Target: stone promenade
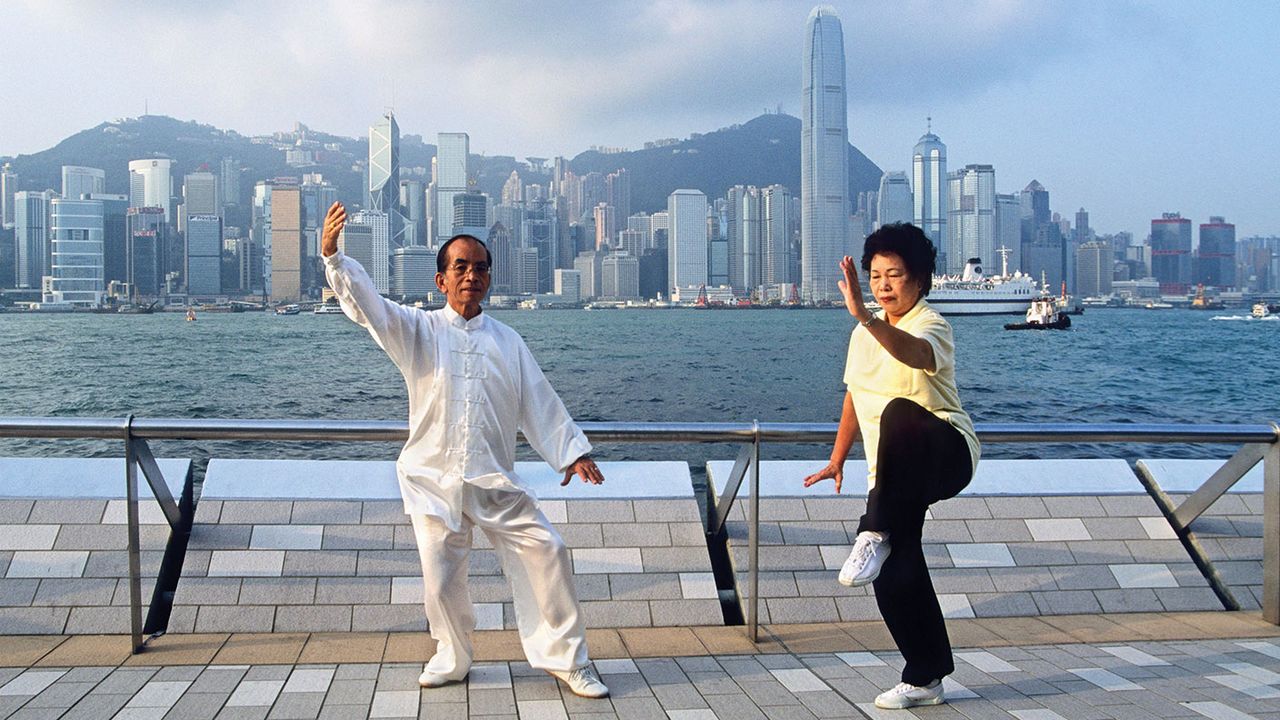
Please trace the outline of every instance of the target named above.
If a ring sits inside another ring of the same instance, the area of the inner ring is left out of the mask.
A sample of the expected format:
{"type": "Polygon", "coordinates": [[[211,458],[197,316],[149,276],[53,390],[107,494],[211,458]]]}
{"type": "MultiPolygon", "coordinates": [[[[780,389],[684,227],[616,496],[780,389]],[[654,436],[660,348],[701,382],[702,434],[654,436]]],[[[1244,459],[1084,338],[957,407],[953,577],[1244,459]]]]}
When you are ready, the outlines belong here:
{"type": "Polygon", "coordinates": [[[614,691],[610,700],[583,700],[523,662],[513,630],[478,632],[478,660],[467,683],[434,690],[418,690],[415,679],[433,644],[423,633],[175,634],[152,638],[145,653],[130,655],[127,636],[0,636],[0,718],[519,718],[530,720],[561,718],[707,720],[846,718],[1016,718],[1020,720],[1067,720],[1169,718],[1280,719],[1280,628],[1263,622],[1257,612],[1215,612],[954,619],[949,621],[958,667],[947,681],[948,705],[886,712],[871,705],[876,693],[897,683],[901,660],[880,621],[764,626],[755,645],[738,626],[596,629],[589,636],[597,668],[614,691]]]}

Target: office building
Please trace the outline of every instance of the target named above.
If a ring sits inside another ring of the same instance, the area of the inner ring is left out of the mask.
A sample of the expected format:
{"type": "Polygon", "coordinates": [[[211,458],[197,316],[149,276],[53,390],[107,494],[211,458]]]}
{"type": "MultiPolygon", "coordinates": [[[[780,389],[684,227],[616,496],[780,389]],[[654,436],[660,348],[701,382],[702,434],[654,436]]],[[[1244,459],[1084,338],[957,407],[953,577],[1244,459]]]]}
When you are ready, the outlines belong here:
{"type": "Polygon", "coordinates": [[[575,304],[581,302],[581,275],[577,270],[557,268],[554,272],[554,293],[562,297],[563,302],[575,304]]]}
{"type": "Polygon", "coordinates": [[[278,180],[271,191],[271,284],[269,299],[273,302],[293,303],[302,299],[302,271],[305,255],[302,218],[301,187],[296,184],[285,184],[278,180]]]}
{"type": "Polygon", "coordinates": [[[592,250],[579,253],[574,262],[574,270],[578,273],[580,280],[580,300],[589,300],[599,296],[601,292],[601,282],[603,254],[592,250]]]}
{"type": "MultiPolygon", "coordinates": [[[[676,288],[684,288],[686,294],[706,284],[708,280],[709,246],[706,227],[708,207],[707,198],[701,191],[689,189],[678,189],[668,196],[667,214],[669,226],[667,246],[668,256],[668,294],[673,293],[676,288]]],[[[586,277],[584,272],[584,287],[586,287],[586,277]]]]}
{"type": "Polygon", "coordinates": [[[488,229],[491,225],[489,215],[488,196],[478,192],[465,192],[452,195],[452,232],[450,236],[463,233],[473,235],[482,241],[486,240],[488,229]]]}
{"type": "Polygon", "coordinates": [[[526,248],[517,249],[515,255],[516,259],[515,270],[515,291],[520,294],[534,294],[539,292],[539,280],[542,269],[538,252],[536,248],[526,248]]]}
{"type": "Polygon", "coordinates": [[[159,207],[130,207],[126,214],[126,279],[134,299],[159,298],[164,287],[165,253],[169,243],[169,226],[165,220],[164,209],[159,207]]]}
{"type": "Polygon", "coordinates": [[[48,236],[50,204],[57,195],[51,191],[35,192],[21,191],[14,194],[14,216],[16,288],[39,290],[43,285],[43,277],[48,275],[51,262],[51,249],[48,236]]]}
{"type": "Polygon", "coordinates": [[[104,194],[92,194],[89,199],[101,201],[103,205],[103,279],[105,287],[109,287],[112,282],[123,284],[127,282],[127,231],[128,195],[104,194]]]}
{"type": "Polygon", "coordinates": [[[995,187],[994,170],[991,165],[972,164],[948,174],[948,199],[947,238],[941,250],[946,256],[944,271],[951,274],[963,274],[966,262],[972,258],[978,258],[984,263],[993,263],[995,256],[995,187]]]}
{"type": "Polygon", "coordinates": [[[620,219],[629,217],[631,213],[631,176],[625,168],[621,168],[616,171],[607,175],[605,179],[605,202],[615,209],[616,217],[620,219]]]}
{"type": "Polygon", "coordinates": [[[593,209],[593,213],[595,225],[595,249],[599,251],[606,251],[615,246],[618,222],[617,208],[601,201],[593,209]]]}
{"type": "Polygon", "coordinates": [[[165,222],[172,224],[175,220],[173,204],[172,161],[168,159],[158,158],[130,161],[128,165],[130,182],[129,184],[130,206],[135,208],[146,207],[161,207],[165,212],[165,222]]]}
{"type": "Polygon", "coordinates": [[[990,268],[996,268],[999,272],[1012,274],[1020,269],[1022,244],[1021,239],[1021,205],[1018,197],[1013,194],[995,194],[995,256],[983,260],[990,268]]]}
{"type": "Polygon", "coordinates": [[[371,230],[369,264],[362,263],[373,281],[376,291],[383,295],[390,294],[390,222],[386,213],[366,210],[351,214],[351,222],[368,226],[371,230]]]}
{"type": "Polygon", "coordinates": [[[62,190],[62,198],[77,200],[86,195],[106,193],[105,171],[97,168],[78,166],[62,166],[61,170],[62,190]]]}
{"type": "Polygon", "coordinates": [[[625,252],[615,252],[603,258],[601,262],[601,293],[604,298],[618,300],[635,299],[640,297],[639,290],[639,259],[625,252]]]}
{"type": "Polygon", "coordinates": [[[238,162],[234,158],[226,157],[221,160],[219,176],[220,186],[219,195],[225,208],[238,206],[241,200],[240,167],[238,162]]]}
{"type": "Polygon", "coordinates": [[[793,210],[793,199],[788,189],[780,185],[772,185],[762,190],[762,222],[764,234],[762,249],[762,283],[768,285],[794,281],[790,274],[793,233],[796,220],[793,210]]]}
{"type": "Polygon", "coordinates": [[[222,293],[221,270],[221,260],[223,241],[223,228],[222,219],[216,214],[187,215],[185,239],[187,247],[185,277],[189,296],[205,299],[210,299],[222,293]]]}
{"type": "Polygon", "coordinates": [[[404,220],[404,242],[405,246],[414,245],[426,245],[425,224],[426,217],[425,208],[425,192],[423,183],[419,180],[400,180],[400,203],[404,220]]]}
{"type": "Polygon", "coordinates": [[[399,156],[400,142],[399,129],[393,113],[388,112],[369,129],[369,151],[365,209],[385,213],[388,217],[390,237],[389,242],[392,249],[405,245],[404,230],[405,224],[400,205],[400,179],[399,156]]]}
{"type": "Polygon", "coordinates": [[[50,202],[51,275],[50,292],[44,295],[44,302],[94,308],[101,304],[105,291],[103,276],[103,248],[104,212],[102,200],[54,198],[50,202]]]}
{"type": "Polygon", "coordinates": [[[424,297],[436,289],[434,282],[435,269],[435,253],[425,246],[411,245],[395,249],[391,256],[391,275],[392,283],[391,294],[396,297],[415,298],[424,297]]]}
{"type": "Polygon", "coordinates": [[[1195,282],[1224,289],[1237,287],[1235,268],[1236,241],[1234,224],[1228,223],[1221,216],[1210,216],[1210,222],[1199,225],[1200,239],[1197,260],[1197,270],[1195,282]]]}
{"type": "Polygon", "coordinates": [[[914,199],[909,181],[905,172],[886,172],[882,176],[876,201],[876,219],[872,227],[877,228],[887,224],[912,222],[914,218],[914,199]]]}
{"type": "Polygon", "coordinates": [[[932,132],[931,123],[926,133],[919,140],[913,149],[912,174],[913,198],[913,223],[919,226],[941,252],[947,236],[947,211],[949,204],[946,194],[948,190],[947,181],[946,145],[932,132]]]}
{"type": "Polygon", "coordinates": [[[1190,219],[1184,218],[1178,213],[1163,213],[1161,218],[1151,220],[1151,264],[1152,274],[1160,284],[1161,292],[1170,295],[1186,294],[1191,284],[1192,276],[1192,228],[1190,219]]]}
{"type": "Polygon", "coordinates": [[[1076,253],[1077,293],[1084,297],[1099,297],[1111,295],[1113,291],[1115,261],[1113,252],[1110,244],[1102,241],[1088,241],[1078,246],[1076,253]]]}
{"type": "MultiPolygon", "coordinates": [[[[837,283],[839,271],[838,263],[845,250],[849,234],[848,143],[845,56],[841,21],[830,7],[821,6],[813,9],[808,18],[804,46],[802,91],[801,180],[802,221],[801,288],[806,302],[825,302],[840,299],[837,283]]],[[[671,262],[673,287],[683,285],[679,263],[671,262]]]]}
{"type": "Polygon", "coordinates": [[[454,221],[454,196],[469,191],[469,136],[465,133],[439,133],[437,138],[436,175],[436,207],[437,245],[446,240],[453,235],[454,221]]]}
{"type": "Polygon", "coordinates": [[[372,225],[357,221],[353,217],[344,226],[338,238],[338,247],[341,252],[367,269],[374,265],[373,254],[373,238],[374,230],[372,225]]]}
{"type": "Polygon", "coordinates": [[[18,176],[11,169],[10,164],[6,162],[0,169],[0,228],[12,228],[15,224],[15,201],[14,197],[17,191],[18,176]]]}

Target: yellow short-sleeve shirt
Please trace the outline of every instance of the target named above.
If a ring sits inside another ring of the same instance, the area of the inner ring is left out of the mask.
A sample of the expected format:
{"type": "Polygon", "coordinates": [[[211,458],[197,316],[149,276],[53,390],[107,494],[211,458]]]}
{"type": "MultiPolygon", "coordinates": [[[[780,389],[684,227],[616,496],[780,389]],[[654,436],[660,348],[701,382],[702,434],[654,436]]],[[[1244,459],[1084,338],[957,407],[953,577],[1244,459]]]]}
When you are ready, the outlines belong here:
{"type": "Polygon", "coordinates": [[[868,467],[868,489],[875,485],[881,414],[890,400],[901,397],[912,401],[959,430],[968,444],[972,463],[976,470],[980,452],[980,445],[971,419],[961,406],[955,379],[954,341],[951,325],[922,298],[894,327],[928,341],[934,350],[935,368],[933,372],[912,368],[892,357],[866,329],[858,324],[851,335],[844,379],[850,393],[863,438],[868,467]]]}

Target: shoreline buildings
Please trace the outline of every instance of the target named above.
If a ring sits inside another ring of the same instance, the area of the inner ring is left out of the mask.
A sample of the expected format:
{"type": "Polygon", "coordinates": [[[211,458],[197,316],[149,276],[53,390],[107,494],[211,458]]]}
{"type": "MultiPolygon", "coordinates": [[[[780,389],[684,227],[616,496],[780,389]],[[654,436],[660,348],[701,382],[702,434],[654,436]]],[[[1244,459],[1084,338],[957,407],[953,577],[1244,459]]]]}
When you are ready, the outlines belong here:
{"type": "MultiPolygon", "coordinates": [[[[804,302],[819,303],[838,299],[838,264],[849,241],[848,143],[845,56],[841,21],[832,8],[820,5],[812,10],[807,21],[803,66],[801,152],[801,291],[804,302]]],[[[672,276],[677,273],[673,262],[672,276]]]]}

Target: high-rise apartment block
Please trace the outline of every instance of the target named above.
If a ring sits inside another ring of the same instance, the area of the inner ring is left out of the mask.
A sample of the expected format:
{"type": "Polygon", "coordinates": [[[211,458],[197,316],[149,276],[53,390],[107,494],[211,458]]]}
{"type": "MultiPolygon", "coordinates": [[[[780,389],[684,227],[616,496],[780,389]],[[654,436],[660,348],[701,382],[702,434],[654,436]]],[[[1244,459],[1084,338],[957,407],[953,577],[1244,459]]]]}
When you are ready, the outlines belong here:
{"type": "Polygon", "coordinates": [[[1086,297],[1099,297],[1112,295],[1115,263],[1114,254],[1110,243],[1099,241],[1087,241],[1076,248],[1077,293],[1086,297]]]}
{"type": "Polygon", "coordinates": [[[12,228],[15,223],[15,201],[14,197],[17,191],[18,176],[12,171],[9,163],[4,163],[0,170],[0,228],[12,228]]]}
{"type": "Polygon", "coordinates": [[[762,189],[762,222],[764,234],[762,252],[762,282],[767,285],[795,282],[791,272],[794,229],[798,220],[793,210],[793,197],[786,187],[779,185],[772,185],[762,189]]]}
{"type": "MultiPolygon", "coordinates": [[[[829,7],[821,6],[811,11],[807,23],[803,60],[801,156],[802,246],[801,288],[806,302],[824,302],[838,299],[838,264],[847,244],[849,217],[848,145],[845,55],[841,21],[829,7]]],[[[681,284],[677,262],[671,262],[673,284],[681,284]]]]}
{"type": "Polygon", "coordinates": [[[614,252],[603,258],[601,262],[601,293],[603,297],[618,300],[639,298],[639,262],[637,258],[625,252],[614,252]]]}
{"type": "Polygon", "coordinates": [[[390,294],[390,222],[386,213],[366,210],[351,214],[351,223],[368,226],[370,230],[370,247],[369,264],[364,265],[374,283],[375,289],[381,294],[390,294]]]}

